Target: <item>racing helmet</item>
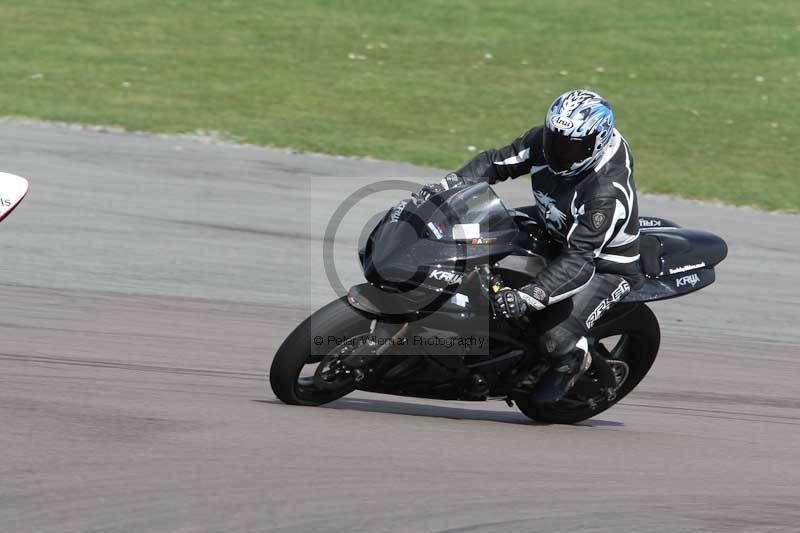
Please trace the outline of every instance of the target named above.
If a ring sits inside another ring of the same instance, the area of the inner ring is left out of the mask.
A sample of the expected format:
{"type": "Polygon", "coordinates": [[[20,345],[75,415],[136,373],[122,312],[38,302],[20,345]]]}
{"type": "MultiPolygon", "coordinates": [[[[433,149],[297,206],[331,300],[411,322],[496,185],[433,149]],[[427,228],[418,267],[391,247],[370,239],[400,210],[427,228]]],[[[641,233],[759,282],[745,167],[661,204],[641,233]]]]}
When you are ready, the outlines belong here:
{"type": "Polygon", "coordinates": [[[593,168],[601,157],[611,141],[614,131],[614,117],[609,103],[596,93],[586,90],[573,90],[560,95],[549,107],[545,122],[543,141],[544,157],[550,170],[560,176],[574,176],[593,168]]]}

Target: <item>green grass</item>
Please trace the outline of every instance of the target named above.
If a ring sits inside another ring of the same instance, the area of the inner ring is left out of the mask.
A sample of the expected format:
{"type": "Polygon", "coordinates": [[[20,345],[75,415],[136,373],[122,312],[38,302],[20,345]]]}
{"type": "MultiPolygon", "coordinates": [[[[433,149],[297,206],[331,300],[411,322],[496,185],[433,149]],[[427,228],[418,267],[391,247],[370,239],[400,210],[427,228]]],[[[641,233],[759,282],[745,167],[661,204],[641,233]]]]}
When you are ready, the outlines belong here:
{"type": "Polygon", "coordinates": [[[800,209],[800,182],[795,175],[800,158],[794,144],[800,137],[800,2],[743,0],[539,1],[371,0],[83,0],[4,0],[0,6],[0,114],[64,121],[118,125],[133,130],[170,132],[219,131],[241,141],[347,155],[364,155],[449,168],[458,167],[473,154],[466,147],[487,148],[504,144],[542,119],[547,105],[557,94],[574,87],[591,87],[607,97],[615,108],[619,127],[634,149],[639,189],[793,211],[800,209]]]}

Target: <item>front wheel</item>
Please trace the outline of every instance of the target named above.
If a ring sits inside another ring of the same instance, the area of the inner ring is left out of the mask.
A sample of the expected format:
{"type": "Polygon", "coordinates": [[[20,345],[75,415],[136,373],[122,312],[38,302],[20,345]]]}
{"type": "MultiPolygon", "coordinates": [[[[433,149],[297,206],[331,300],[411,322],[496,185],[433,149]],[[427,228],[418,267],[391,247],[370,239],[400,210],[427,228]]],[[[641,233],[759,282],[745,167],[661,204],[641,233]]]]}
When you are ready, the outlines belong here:
{"type": "MultiPolygon", "coordinates": [[[[528,417],[539,422],[552,423],[571,424],[585,420],[599,414],[618,402],[634,389],[645,376],[654,363],[660,344],[660,329],[657,319],[651,310],[644,304],[639,304],[632,308],[620,306],[597,324],[590,333],[593,344],[590,348],[593,356],[599,355],[610,361],[620,361],[626,365],[617,364],[614,369],[627,366],[623,379],[613,398],[580,398],[571,392],[562,400],[553,404],[538,404],[527,395],[521,395],[514,398],[519,409],[528,417]]],[[[582,381],[593,379],[591,368],[578,383],[576,390],[582,381]]]]}
{"type": "Polygon", "coordinates": [[[341,368],[340,358],[357,348],[370,333],[373,318],[349,306],[344,297],[330,303],[310,316],[289,335],[277,351],[272,362],[269,375],[271,388],[276,396],[286,404],[316,406],[336,400],[355,390],[357,383],[354,377],[347,369],[341,368]]]}

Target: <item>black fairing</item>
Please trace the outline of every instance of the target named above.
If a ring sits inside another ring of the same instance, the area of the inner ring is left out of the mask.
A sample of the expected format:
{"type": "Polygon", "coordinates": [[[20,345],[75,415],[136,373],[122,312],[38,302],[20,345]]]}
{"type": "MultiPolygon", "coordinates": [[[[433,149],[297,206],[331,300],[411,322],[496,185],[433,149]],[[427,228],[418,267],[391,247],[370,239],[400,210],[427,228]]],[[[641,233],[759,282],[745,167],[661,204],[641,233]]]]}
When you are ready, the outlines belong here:
{"type": "Polygon", "coordinates": [[[420,205],[416,205],[409,199],[401,202],[389,211],[373,230],[359,254],[366,279],[373,285],[389,291],[400,292],[412,291],[421,287],[436,290],[455,290],[461,282],[465,273],[476,265],[489,264],[511,254],[534,256],[535,240],[529,233],[521,230],[514,213],[507,210],[488,185],[479,184],[470,187],[447,191],[420,205]],[[456,229],[465,226],[480,226],[480,235],[455,235],[456,229]],[[480,216],[480,224],[468,223],[480,216]]]}

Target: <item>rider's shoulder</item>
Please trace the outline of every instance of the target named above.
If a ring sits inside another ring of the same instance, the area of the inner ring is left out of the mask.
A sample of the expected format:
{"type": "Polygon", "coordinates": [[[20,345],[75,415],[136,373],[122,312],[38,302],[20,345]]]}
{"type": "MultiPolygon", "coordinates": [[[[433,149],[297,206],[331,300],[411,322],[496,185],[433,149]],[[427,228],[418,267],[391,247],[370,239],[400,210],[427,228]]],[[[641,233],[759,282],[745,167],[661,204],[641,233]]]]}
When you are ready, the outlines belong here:
{"type": "Polygon", "coordinates": [[[629,147],[625,139],[615,130],[615,134],[605,152],[593,169],[593,173],[602,178],[612,180],[619,179],[626,180],[633,173],[633,158],[629,147]]]}
{"type": "Polygon", "coordinates": [[[518,139],[522,141],[529,146],[539,145],[539,147],[542,143],[544,129],[544,125],[537,125],[526,131],[521,134],[518,139]]]}
{"type": "Polygon", "coordinates": [[[616,197],[616,189],[614,184],[617,180],[612,176],[605,173],[598,173],[593,171],[579,187],[579,196],[585,201],[595,198],[610,197],[616,197]]]}

